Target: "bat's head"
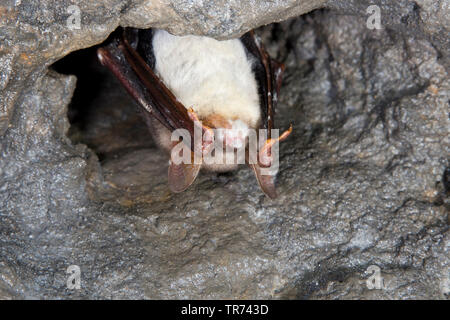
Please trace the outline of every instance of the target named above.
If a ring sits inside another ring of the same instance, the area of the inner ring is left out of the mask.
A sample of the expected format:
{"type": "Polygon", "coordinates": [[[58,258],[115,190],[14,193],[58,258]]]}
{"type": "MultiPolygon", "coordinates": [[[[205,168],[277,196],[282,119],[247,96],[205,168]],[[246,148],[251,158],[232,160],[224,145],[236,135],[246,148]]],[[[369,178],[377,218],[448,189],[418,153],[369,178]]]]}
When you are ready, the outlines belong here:
{"type": "Polygon", "coordinates": [[[249,124],[245,123],[242,119],[228,119],[218,114],[212,114],[200,119],[193,109],[189,107],[188,111],[189,117],[196,123],[201,123],[203,134],[201,150],[203,154],[203,167],[208,170],[222,172],[236,169],[238,164],[245,160],[245,150],[247,143],[247,139],[250,129],[249,124]]]}

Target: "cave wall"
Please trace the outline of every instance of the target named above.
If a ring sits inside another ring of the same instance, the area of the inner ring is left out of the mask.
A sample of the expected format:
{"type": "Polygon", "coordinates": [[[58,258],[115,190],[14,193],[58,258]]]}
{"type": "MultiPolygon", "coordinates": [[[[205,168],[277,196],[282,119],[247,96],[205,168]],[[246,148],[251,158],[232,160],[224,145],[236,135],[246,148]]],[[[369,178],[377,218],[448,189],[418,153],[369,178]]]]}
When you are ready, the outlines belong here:
{"type": "Polygon", "coordinates": [[[448,198],[449,192],[449,121],[448,34],[450,10],[446,1],[208,1],[32,1],[8,0],[0,5],[0,298],[7,298],[337,298],[448,298],[449,282],[448,198]],[[76,85],[75,77],[56,73],[49,66],[71,52],[101,43],[117,26],[162,27],[176,34],[199,34],[223,39],[237,36],[250,29],[281,20],[285,22],[257,30],[271,53],[288,65],[277,116],[280,127],[294,123],[294,135],[281,146],[281,167],[277,181],[280,197],[272,202],[263,196],[247,167],[229,175],[203,174],[191,189],[175,195],[167,191],[166,156],[154,148],[142,146],[101,162],[91,149],[68,139],[67,109],[76,85]],[[368,266],[378,265],[385,283],[382,289],[370,290],[366,284],[368,266]],[[373,3],[381,8],[382,30],[368,30],[366,8],[373,3]],[[81,268],[81,290],[68,289],[66,269],[73,264],[81,268]],[[68,29],[68,7],[75,3],[80,9],[80,29],[68,29]]]}

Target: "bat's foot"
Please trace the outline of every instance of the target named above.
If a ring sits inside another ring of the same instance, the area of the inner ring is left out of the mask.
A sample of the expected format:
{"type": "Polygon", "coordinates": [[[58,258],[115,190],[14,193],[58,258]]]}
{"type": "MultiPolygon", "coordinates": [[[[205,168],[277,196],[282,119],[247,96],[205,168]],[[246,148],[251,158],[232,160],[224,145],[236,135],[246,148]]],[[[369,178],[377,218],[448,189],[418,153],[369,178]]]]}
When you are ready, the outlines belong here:
{"type": "Polygon", "coordinates": [[[272,148],[274,144],[280,142],[284,140],[290,135],[293,130],[293,128],[291,124],[289,128],[289,129],[285,131],[276,139],[268,139],[260,150],[259,153],[259,160],[260,164],[264,167],[270,167],[273,161],[273,159],[272,148]]]}

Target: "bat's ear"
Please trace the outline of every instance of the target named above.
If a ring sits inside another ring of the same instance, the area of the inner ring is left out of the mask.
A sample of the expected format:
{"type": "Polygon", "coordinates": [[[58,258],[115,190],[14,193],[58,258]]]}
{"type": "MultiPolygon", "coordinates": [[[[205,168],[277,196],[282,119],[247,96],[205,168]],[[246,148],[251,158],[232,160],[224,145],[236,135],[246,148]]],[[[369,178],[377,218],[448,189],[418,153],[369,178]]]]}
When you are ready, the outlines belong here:
{"type": "Polygon", "coordinates": [[[274,181],[276,176],[272,175],[262,175],[261,172],[261,168],[258,163],[254,163],[256,164],[250,164],[254,172],[259,185],[261,189],[269,198],[274,199],[278,196],[277,195],[274,181]]]}
{"type": "Polygon", "coordinates": [[[261,166],[266,169],[272,165],[274,159],[273,158],[272,148],[276,142],[278,143],[286,139],[291,133],[293,129],[291,124],[289,129],[285,131],[282,135],[275,139],[268,139],[260,150],[258,154],[258,159],[253,159],[249,163],[253,170],[255,174],[257,180],[262,190],[269,198],[273,199],[277,197],[275,186],[275,174],[262,174],[261,166]]]}
{"type": "Polygon", "coordinates": [[[171,161],[168,171],[168,181],[169,187],[172,192],[178,193],[183,191],[187,189],[195,180],[200,170],[201,164],[194,164],[196,163],[188,164],[181,163],[177,164],[171,161]]]}

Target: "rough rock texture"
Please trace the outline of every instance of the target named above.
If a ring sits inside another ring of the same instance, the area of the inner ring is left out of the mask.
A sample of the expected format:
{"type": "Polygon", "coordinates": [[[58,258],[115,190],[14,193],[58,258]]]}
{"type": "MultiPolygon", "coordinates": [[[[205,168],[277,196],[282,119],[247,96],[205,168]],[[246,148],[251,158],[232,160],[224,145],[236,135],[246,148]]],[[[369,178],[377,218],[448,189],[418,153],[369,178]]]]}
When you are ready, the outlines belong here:
{"type": "Polygon", "coordinates": [[[70,52],[95,45],[101,42],[120,25],[145,28],[152,27],[166,28],[176,34],[195,34],[213,36],[219,38],[236,36],[261,25],[299,15],[324,5],[325,0],[249,1],[235,1],[217,0],[213,1],[193,0],[157,0],[153,1],[107,0],[102,1],[80,0],[52,0],[38,1],[6,0],[0,4],[0,63],[1,67],[0,90],[0,136],[7,128],[15,106],[20,98],[21,88],[26,81],[34,83],[37,77],[42,76],[47,66],[70,52]]]}
{"type": "Polygon", "coordinates": [[[73,1],[10,1],[0,7],[0,298],[302,298],[319,299],[342,298],[448,298],[450,290],[449,208],[450,172],[448,45],[449,8],[446,1],[381,1],[383,30],[367,30],[365,8],[374,1],[329,1],[330,10],[320,10],[258,31],[270,52],[288,65],[276,121],[281,128],[294,122],[294,135],[281,146],[281,166],[278,178],[279,198],[273,202],[262,195],[249,168],[228,174],[202,173],[194,185],[184,193],[173,195],[167,189],[167,156],[154,147],[130,100],[114,79],[93,61],[93,49],[54,68],[63,72],[66,67],[80,76],[75,91],[76,79],[48,69],[49,65],[71,51],[99,43],[119,25],[170,27],[171,32],[206,34],[221,38],[239,34],[252,27],[296,15],[320,6],[325,1],[227,1],[209,1],[158,1],[78,1],[83,14],[80,30],[66,30],[67,7],[73,1]],[[67,289],[67,266],[78,265],[81,270],[81,290],[67,289]],[[380,267],[384,288],[369,290],[366,283],[371,265],[380,267]],[[76,59],[86,62],[90,75],[81,71],[76,59]],[[69,115],[73,123],[69,133],[68,107],[75,90],[69,115]]]}

